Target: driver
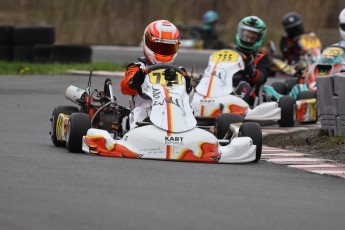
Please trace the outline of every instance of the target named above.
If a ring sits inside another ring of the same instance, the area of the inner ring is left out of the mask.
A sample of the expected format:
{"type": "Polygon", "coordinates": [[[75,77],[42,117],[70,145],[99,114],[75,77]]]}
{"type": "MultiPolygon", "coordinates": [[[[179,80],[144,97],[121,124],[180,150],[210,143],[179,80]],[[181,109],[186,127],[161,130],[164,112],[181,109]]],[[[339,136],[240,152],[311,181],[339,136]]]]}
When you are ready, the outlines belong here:
{"type": "Polygon", "coordinates": [[[239,71],[239,77],[235,80],[234,84],[235,88],[237,85],[236,93],[243,96],[243,99],[247,101],[251,105],[253,105],[255,98],[258,93],[260,86],[265,83],[269,74],[271,66],[271,62],[268,56],[260,51],[259,50],[261,47],[266,34],[266,26],[264,22],[259,17],[255,16],[249,16],[244,18],[239,22],[236,37],[236,49],[245,55],[246,57],[244,61],[245,67],[244,71],[239,71]],[[254,90],[252,93],[252,88],[254,90]]]}
{"type": "Polygon", "coordinates": [[[344,48],[345,48],[345,8],[344,8],[339,15],[339,31],[340,35],[343,40],[340,41],[332,45],[333,46],[340,46],[344,48]]]}
{"type": "Polygon", "coordinates": [[[281,37],[280,44],[280,48],[283,58],[289,65],[293,65],[298,63],[303,55],[303,51],[301,46],[299,44],[299,40],[300,36],[304,34],[308,34],[311,36],[316,36],[314,32],[305,33],[303,22],[301,16],[296,12],[288,12],[283,16],[282,20],[282,24],[286,33],[286,36],[281,37]]]}
{"type": "MultiPolygon", "coordinates": [[[[176,26],[167,20],[158,20],[149,24],[144,31],[143,38],[143,49],[144,57],[138,58],[138,62],[130,63],[127,67],[124,77],[120,83],[121,93],[132,96],[134,107],[129,117],[130,129],[137,127],[137,122],[142,121],[149,116],[148,112],[150,105],[150,101],[141,97],[138,93],[141,89],[141,85],[143,84],[145,76],[143,69],[147,66],[159,63],[166,63],[173,64],[175,58],[176,58],[180,42],[179,32],[176,26]]],[[[189,77],[185,77],[186,83],[186,91],[191,97],[193,93],[190,79],[189,77]]]]}

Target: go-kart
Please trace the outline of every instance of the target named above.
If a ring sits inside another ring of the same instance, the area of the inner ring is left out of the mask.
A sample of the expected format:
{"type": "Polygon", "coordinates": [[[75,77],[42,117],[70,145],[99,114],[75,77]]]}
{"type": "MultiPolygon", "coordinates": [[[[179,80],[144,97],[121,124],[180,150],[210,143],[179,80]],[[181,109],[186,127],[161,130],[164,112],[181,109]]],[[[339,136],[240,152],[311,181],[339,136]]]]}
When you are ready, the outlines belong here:
{"type": "Polygon", "coordinates": [[[345,52],[344,48],[336,46],[331,46],[324,49],[320,57],[306,70],[302,69],[298,70],[294,75],[294,78],[284,82],[276,82],[272,84],[272,87],[268,86],[265,86],[267,92],[272,96],[278,100],[283,95],[290,95],[296,99],[297,109],[297,121],[302,123],[306,122],[310,123],[314,123],[318,121],[317,109],[317,96],[316,92],[317,88],[316,81],[317,76],[333,75],[341,72],[345,62],[345,52]]]}
{"type": "Polygon", "coordinates": [[[295,63],[287,63],[278,55],[273,41],[270,41],[269,48],[270,52],[268,52],[271,56],[272,63],[272,67],[271,72],[277,75],[285,76],[290,77],[295,75],[297,71],[296,70],[296,66],[302,64],[308,66],[312,64],[321,56],[322,46],[320,39],[313,33],[306,33],[308,34],[303,34],[298,37],[297,43],[301,51],[300,53],[299,60],[295,63]]]}
{"type": "Polygon", "coordinates": [[[268,122],[277,122],[282,127],[290,127],[294,126],[295,116],[295,99],[289,96],[282,96],[278,102],[272,101],[265,97],[265,93],[261,90],[254,105],[251,107],[235,89],[233,83],[236,73],[244,69],[244,61],[246,56],[235,50],[229,49],[213,52],[209,59],[208,66],[205,70],[195,89],[195,92],[192,104],[194,114],[201,125],[207,126],[213,123],[215,118],[220,114],[224,113],[239,114],[243,117],[244,121],[253,121],[265,123],[268,122]]]}
{"type": "Polygon", "coordinates": [[[217,118],[217,122],[218,126],[213,129],[217,131],[217,136],[222,138],[218,139],[211,131],[207,131],[196,126],[197,122],[194,116],[189,100],[189,96],[186,91],[186,72],[170,64],[157,64],[144,68],[145,78],[139,93],[142,97],[151,101],[151,107],[149,111],[149,118],[137,123],[138,127],[130,130],[120,139],[115,139],[105,130],[93,128],[89,129],[83,139],[82,144],[82,148],[84,152],[103,156],[116,157],[153,159],[180,161],[235,163],[256,162],[260,160],[262,148],[262,135],[260,126],[255,122],[242,123],[238,116],[230,114],[232,116],[221,116],[217,118]]]}
{"type": "Polygon", "coordinates": [[[99,91],[96,89],[91,93],[91,86],[92,72],[91,70],[89,77],[88,85],[86,90],[71,85],[66,90],[65,97],[69,100],[78,105],[79,106],[73,106],[65,105],[54,108],[51,119],[51,129],[50,133],[52,142],[55,146],[62,147],[66,146],[70,152],[82,152],[82,138],[91,127],[107,130],[113,138],[121,137],[127,128],[126,126],[125,118],[130,112],[130,110],[122,106],[118,105],[112,90],[112,81],[108,78],[106,79],[104,85],[104,89],[99,91]]]}

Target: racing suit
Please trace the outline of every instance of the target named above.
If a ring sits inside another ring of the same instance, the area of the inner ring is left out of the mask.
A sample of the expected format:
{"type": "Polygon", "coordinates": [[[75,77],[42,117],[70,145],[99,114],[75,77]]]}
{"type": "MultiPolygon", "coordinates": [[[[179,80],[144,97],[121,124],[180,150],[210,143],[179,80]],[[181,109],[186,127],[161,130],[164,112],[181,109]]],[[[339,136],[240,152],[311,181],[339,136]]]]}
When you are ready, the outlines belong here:
{"type": "Polygon", "coordinates": [[[249,105],[253,106],[255,99],[259,92],[261,86],[264,85],[270,72],[271,66],[271,61],[268,55],[259,51],[254,53],[244,53],[247,58],[245,62],[252,62],[254,69],[254,73],[249,75],[248,72],[248,68],[253,68],[246,66],[244,70],[240,71],[235,75],[237,75],[234,80],[234,86],[237,87],[236,93],[240,95],[244,93],[251,94],[248,96],[243,96],[243,99],[247,101],[249,105]],[[243,87],[243,82],[249,83],[250,88],[252,92],[248,92],[249,87],[243,87]],[[244,90],[247,92],[242,92],[244,90]]]}
{"type": "MultiPolygon", "coordinates": [[[[282,37],[280,41],[280,49],[282,54],[283,60],[284,61],[286,61],[289,65],[293,65],[298,63],[303,55],[303,51],[299,44],[299,40],[300,38],[303,34],[291,38],[289,37],[282,37]]],[[[313,36],[315,36],[315,33],[311,32],[310,33],[306,33],[313,36]]]]}
{"type": "MultiPolygon", "coordinates": [[[[137,90],[130,87],[130,81],[139,69],[143,69],[152,64],[144,57],[140,57],[142,58],[138,58],[139,62],[134,62],[129,64],[126,69],[124,78],[121,80],[120,85],[121,92],[125,95],[132,96],[133,105],[134,107],[129,116],[129,123],[130,129],[137,128],[137,122],[140,122],[149,117],[150,113],[151,100],[145,99],[139,95],[137,90]]],[[[189,77],[185,77],[186,81],[186,89],[191,101],[194,94],[189,77]]],[[[178,67],[182,69],[184,67],[178,67]]]]}

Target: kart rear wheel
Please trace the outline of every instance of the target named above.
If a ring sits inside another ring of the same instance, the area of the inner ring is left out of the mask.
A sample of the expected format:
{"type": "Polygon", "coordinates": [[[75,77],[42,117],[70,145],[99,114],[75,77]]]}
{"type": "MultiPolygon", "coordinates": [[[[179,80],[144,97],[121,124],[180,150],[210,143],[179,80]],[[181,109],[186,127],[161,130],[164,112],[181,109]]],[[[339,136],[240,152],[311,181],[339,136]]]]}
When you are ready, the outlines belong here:
{"type": "Polygon", "coordinates": [[[230,130],[230,124],[235,123],[242,123],[243,121],[243,117],[239,114],[222,113],[216,118],[215,125],[216,131],[216,135],[218,139],[222,139],[226,138],[227,139],[226,137],[230,130]]]}
{"type": "Polygon", "coordinates": [[[315,98],[316,100],[317,96],[316,92],[308,91],[300,91],[298,95],[297,96],[297,100],[307,99],[311,99],[315,98]]]}
{"type": "Polygon", "coordinates": [[[239,136],[244,137],[250,137],[252,140],[254,145],[256,145],[256,157],[254,161],[255,163],[259,161],[261,157],[262,149],[262,133],[261,128],[259,124],[255,122],[244,122],[240,127],[239,132],[239,136]]]}
{"type": "Polygon", "coordinates": [[[64,147],[66,144],[66,142],[57,140],[57,135],[56,130],[57,124],[56,124],[58,117],[60,113],[63,113],[67,115],[71,115],[73,113],[78,112],[78,107],[72,106],[57,106],[53,111],[51,119],[50,118],[51,124],[51,132],[50,130],[51,139],[54,145],[58,147],[64,147]]]}
{"type": "Polygon", "coordinates": [[[286,85],[284,83],[280,82],[273,82],[272,85],[271,85],[276,92],[282,95],[286,95],[287,93],[286,89],[286,85]]]}
{"type": "Polygon", "coordinates": [[[68,128],[66,140],[66,145],[67,149],[71,152],[77,153],[82,152],[82,141],[83,137],[91,127],[91,122],[88,114],[82,113],[73,113],[70,118],[68,128]]]}
{"type": "Polygon", "coordinates": [[[278,107],[282,108],[281,109],[281,119],[279,120],[278,121],[279,126],[282,127],[292,127],[295,125],[296,109],[296,99],[291,96],[284,96],[280,98],[278,102],[278,107]]]}

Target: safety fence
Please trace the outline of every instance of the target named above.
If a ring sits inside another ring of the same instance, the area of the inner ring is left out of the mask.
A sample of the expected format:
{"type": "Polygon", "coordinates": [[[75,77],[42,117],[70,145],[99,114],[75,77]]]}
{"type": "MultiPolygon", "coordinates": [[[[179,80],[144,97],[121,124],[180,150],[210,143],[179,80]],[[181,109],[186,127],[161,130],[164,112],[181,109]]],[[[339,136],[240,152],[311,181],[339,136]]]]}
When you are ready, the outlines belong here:
{"type": "Polygon", "coordinates": [[[321,117],[321,129],[326,130],[330,136],[340,136],[345,135],[345,77],[345,73],[339,73],[339,74],[327,76],[318,77],[316,78],[317,88],[317,92],[319,104],[319,110],[321,117]]]}
{"type": "Polygon", "coordinates": [[[86,63],[91,61],[92,57],[92,50],[90,46],[87,45],[55,44],[55,28],[52,26],[26,27],[17,27],[9,25],[2,25],[0,28],[0,60],[9,61],[34,62],[39,63],[55,62],[64,63],[69,63],[73,62],[80,63],[86,63]]]}

